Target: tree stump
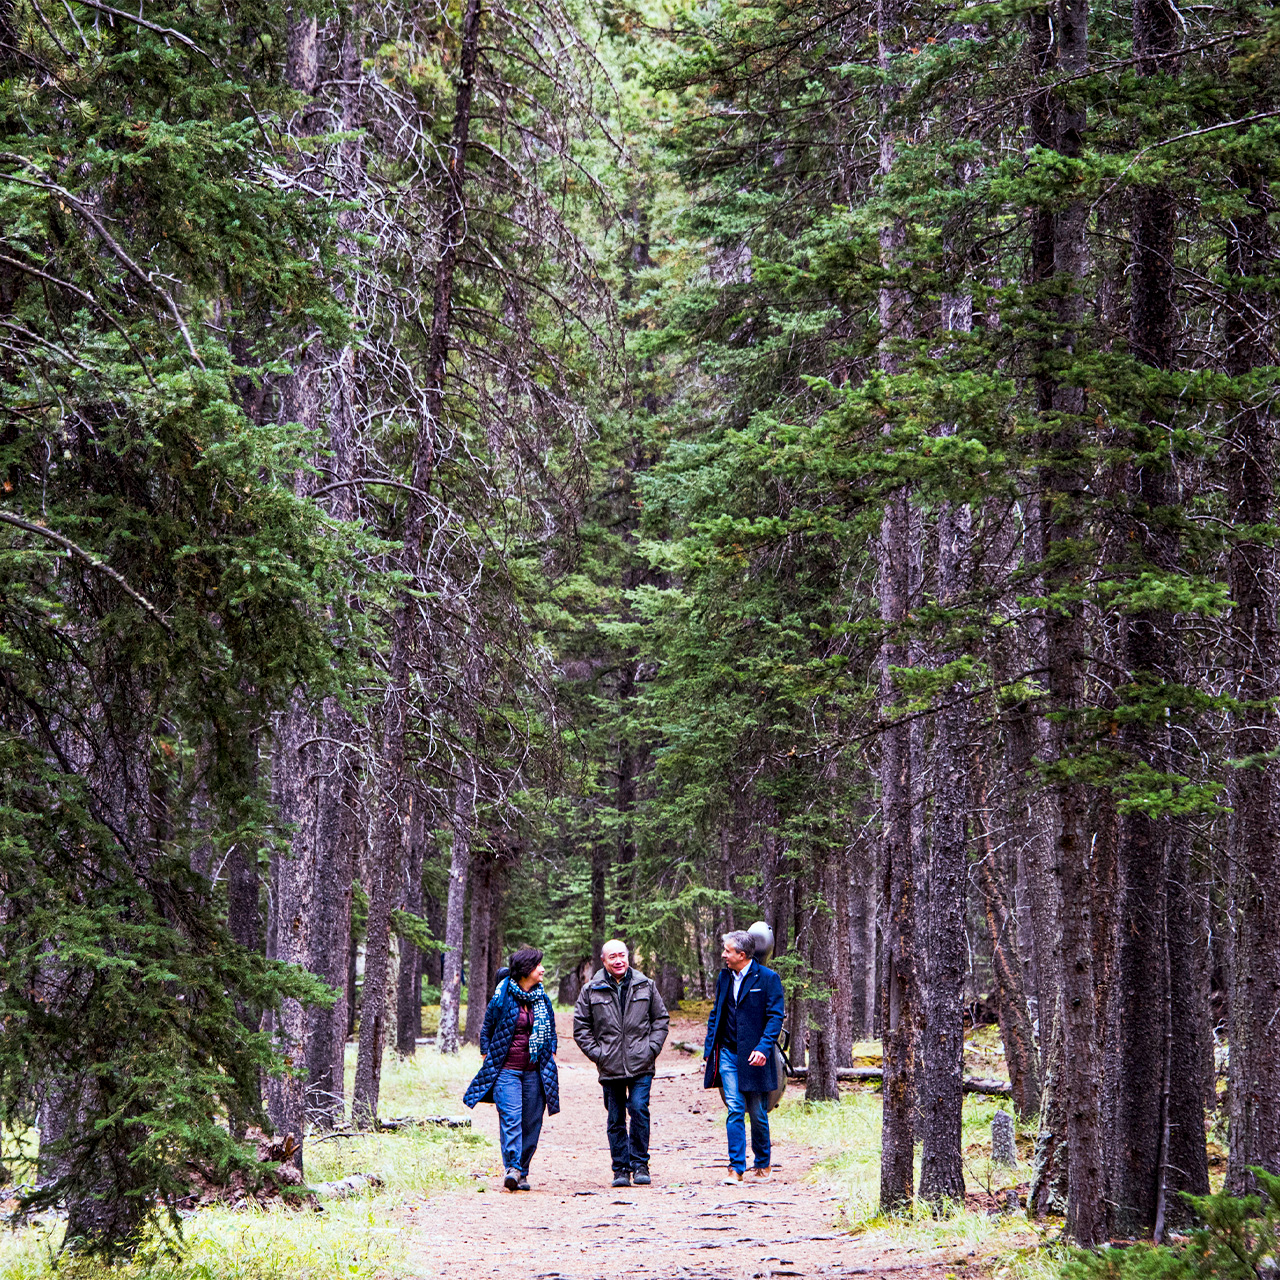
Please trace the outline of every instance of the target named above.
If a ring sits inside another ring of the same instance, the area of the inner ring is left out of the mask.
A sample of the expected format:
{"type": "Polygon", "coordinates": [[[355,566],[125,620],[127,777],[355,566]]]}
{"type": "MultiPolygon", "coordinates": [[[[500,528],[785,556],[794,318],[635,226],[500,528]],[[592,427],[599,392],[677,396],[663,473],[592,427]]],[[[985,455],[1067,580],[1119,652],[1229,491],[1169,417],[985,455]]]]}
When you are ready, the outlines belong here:
{"type": "Polygon", "coordinates": [[[1008,1112],[1001,1110],[995,1113],[992,1123],[992,1159],[994,1164],[1012,1167],[1018,1162],[1015,1142],[1015,1130],[1013,1118],[1008,1112]]]}

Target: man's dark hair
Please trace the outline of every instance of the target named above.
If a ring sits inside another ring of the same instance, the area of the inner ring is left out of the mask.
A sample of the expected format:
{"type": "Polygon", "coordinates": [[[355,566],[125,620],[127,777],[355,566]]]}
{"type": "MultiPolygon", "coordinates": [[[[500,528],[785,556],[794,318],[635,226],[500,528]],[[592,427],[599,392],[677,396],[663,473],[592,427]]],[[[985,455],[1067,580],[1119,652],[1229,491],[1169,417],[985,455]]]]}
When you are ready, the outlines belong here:
{"type": "Polygon", "coordinates": [[[736,930],[722,935],[722,943],[742,953],[749,959],[753,958],[756,948],[755,938],[746,930],[736,930]]]}
{"type": "Polygon", "coordinates": [[[509,963],[510,976],[513,981],[519,982],[528,977],[543,959],[544,952],[540,949],[532,947],[521,947],[511,955],[509,963]]]}

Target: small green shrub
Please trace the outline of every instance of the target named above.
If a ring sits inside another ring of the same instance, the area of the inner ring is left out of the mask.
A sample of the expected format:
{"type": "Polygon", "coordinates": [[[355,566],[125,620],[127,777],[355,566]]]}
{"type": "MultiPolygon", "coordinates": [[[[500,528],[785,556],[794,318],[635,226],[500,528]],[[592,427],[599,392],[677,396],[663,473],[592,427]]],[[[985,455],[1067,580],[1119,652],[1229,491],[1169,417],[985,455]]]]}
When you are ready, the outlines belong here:
{"type": "Polygon", "coordinates": [[[1273,1280],[1280,1275],[1280,1256],[1277,1239],[1280,1229],[1280,1178],[1254,1168],[1260,1194],[1238,1197],[1222,1192],[1204,1197],[1186,1197],[1202,1224],[1191,1231],[1186,1241],[1172,1246],[1136,1245],[1074,1254],[1063,1270],[1064,1280],[1273,1280]]]}

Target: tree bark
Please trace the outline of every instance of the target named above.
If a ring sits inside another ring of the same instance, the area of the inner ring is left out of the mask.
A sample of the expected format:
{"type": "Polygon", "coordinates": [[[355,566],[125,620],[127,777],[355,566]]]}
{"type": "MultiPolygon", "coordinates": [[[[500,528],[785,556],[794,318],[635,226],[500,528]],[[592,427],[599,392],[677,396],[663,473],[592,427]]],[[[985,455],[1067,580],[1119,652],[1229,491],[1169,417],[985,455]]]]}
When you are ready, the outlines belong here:
{"type": "Polygon", "coordinates": [[[810,913],[806,936],[810,994],[804,1002],[808,1031],[808,1070],[805,1095],[807,1102],[838,1100],[838,1043],[832,988],[835,981],[837,920],[832,901],[835,880],[830,862],[816,859],[807,872],[810,882],[810,913]]]}
{"type": "Polygon", "coordinates": [[[607,880],[610,861],[609,848],[602,835],[593,841],[591,848],[591,953],[590,962],[593,967],[599,964],[605,937],[607,905],[607,880]]]}
{"type": "Polygon", "coordinates": [[[494,862],[491,850],[473,851],[470,884],[469,950],[467,974],[468,990],[468,1015],[461,1043],[479,1045],[483,1019],[472,1016],[472,1010],[483,1008],[482,1001],[487,1003],[490,991],[487,984],[490,966],[491,918],[494,862]]]}
{"type": "Polygon", "coordinates": [[[1194,882],[1190,829],[1181,823],[1172,840],[1165,897],[1169,1007],[1166,1016],[1166,1033],[1169,1044],[1166,1078],[1168,1082],[1163,1160],[1159,1171],[1155,1233],[1158,1242],[1168,1228],[1188,1227],[1194,1215],[1178,1192],[1201,1196],[1210,1194],[1210,1188],[1204,1124],[1206,1056],[1212,1080],[1212,1035],[1209,1016],[1208,901],[1200,885],[1194,882]]]}
{"type": "MultiPolygon", "coordinates": [[[[1275,520],[1275,439],[1269,404],[1241,391],[1227,450],[1228,519],[1233,528],[1245,531],[1230,549],[1228,571],[1233,607],[1231,618],[1236,696],[1246,705],[1236,717],[1232,746],[1238,766],[1231,770],[1230,800],[1233,813],[1228,839],[1228,887],[1232,934],[1229,1091],[1230,1145],[1227,1190],[1239,1195],[1253,1190],[1252,1165],[1280,1175],[1280,1040],[1275,1021],[1280,995],[1280,838],[1278,827],[1274,755],[1280,745],[1274,699],[1280,650],[1277,645],[1276,604],[1278,586],[1273,549],[1251,532],[1275,520]]],[[[1247,210],[1234,218],[1228,266],[1237,283],[1227,303],[1225,368],[1232,377],[1244,380],[1256,367],[1270,363],[1271,302],[1260,280],[1274,270],[1274,253],[1269,234],[1270,203],[1263,173],[1241,170],[1234,181],[1247,210]]]]}
{"type": "Polygon", "coordinates": [[[876,1034],[876,992],[878,983],[877,960],[877,921],[878,913],[875,845],[861,831],[851,850],[851,863],[848,889],[850,902],[849,916],[852,994],[851,1016],[853,1040],[872,1039],[876,1034]]]}
{"type": "MultiPolygon", "coordinates": [[[[281,823],[296,828],[292,848],[272,854],[273,949],[268,958],[309,970],[318,949],[312,931],[310,908],[320,868],[317,825],[319,793],[313,782],[317,751],[308,743],[318,736],[318,721],[299,700],[277,720],[273,766],[276,807],[281,823]]],[[[267,1077],[265,1092],[267,1115],[276,1134],[293,1138],[296,1146],[291,1161],[301,1172],[307,1103],[307,1010],[299,1000],[284,999],[272,1021],[276,1044],[283,1060],[283,1073],[267,1077]]]]}
{"type": "MultiPolygon", "coordinates": [[[[881,875],[883,1119],[880,1194],[881,1211],[896,1212],[910,1205],[913,1196],[916,1095],[915,1049],[918,996],[915,949],[915,890],[911,824],[910,748],[907,725],[893,724],[881,734],[882,852],[881,875]]],[[[904,571],[909,514],[905,495],[895,495],[884,512],[880,545],[880,608],[887,635],[882,645],[880,685],[883,718],[894,716],[897,705],[890,668],[904,665],[903,645],[895,630],[905,620],[906,602],[904,571]]]]}
{"type": "MultiPolygon", "coordinates": [[[[433,939],[442,940],[445,930],[445,906],[431,893],[424,887],[424,916],[430,928],[433,939]]],[[[433,949],[423,954],[420,967],[423,977],[429,985],[440,988],[443,980],[442,953],[437,949],[433,949]]],[[[423,864],[427,866],[427,850],[424,844],[423,864]]]]}
{"type": "MultiPolygon", "coordinates": [[[[803,960],[805,956],[804,946],[808,888],[805,877],[800,873],[794,871],[788,877],[788,891],[786,899],[788,925],[791,942],[790,950],[803,960]]],[[[790,1056],[793,1067],[805,1066],[807,1062],[808,1040],[808,1022],[805,1002],[801,999],[791,999],[786,1011],[790,1041],[790,1056]]],[[[714,953],[718,956],[719,946],[714,953]]]]}
{"type": "MultiPolygon", "coordinates": [[[[225,870],[227,885],[227,919],[228,931],[236,942],[250,951],[264,952],[260,912],[260,890],[257,851],[248,849],[243,842],[237,842],[227,855],[225,870]]],[[[237,1015],[250,1030],[257,1030],[261,1024],[262,1010],[242,999],[236,999],[237,1015]]],[[[231,1120],[237,1138],[242,1135],[243,1122],[231,1120]]]]}
{"type": "MultiPolygon", "coordinates": [[[[636,773],[635,751],[625,732],[617,745],[617,782],[615,803],[618,817],[616,899],[614,906],[614,926],[629,945],[627,912],[633,907],[635,846],[633,819],[636,789],[636,773]]],[[[631,703],[634,698],[636,664],[634,660],[624,661],[617,697],[619,722],[624,724],[631,714],[631,703]]]]}
{"type": "Polygon", "coordinates": [[[835,1031],[834,1046],[837,1068],[852,1067],[854,978],[852,960],[850,918],[850,863],[852,851],[847,845],[838,849],[829,864],[831,876],[830,890],[833,910],[833,935],[832,1008],[835,1031]]]}
{"type": "MultiPolygon", "coordinates": [[[[320,747],[325,758],[318,784],[316,872],[308,915],[312,940],[310,968],[336,993],[332,1007],[314,1006],[308,1009],[306,1049],[308,1082],[307,1103],[309,1114],[318,1128],[327,1129],[344,1123],[344,1083],[352,893],[354,874],[355,826],[359,792],[348,751],[334,744],[320,747]]],[[[346,712],[332,700],[325,702],[322,724],[333,736],[333,744],[350,742],[354,731],[346,712]]]]}
{"type": "MultiPolygon", "coordinates": [[[[1057,859],[1063,1041],[1062,1097],[1067,1121],[1068,1181],[1067,1233],[1079,1246],[1094,1247],[1106,1238],[1094,954],[1093,893],[1086,785],[1074,775],[1084,702],[1086,636],[1080,588],[1084,501],[1088,482],[1083,454],[1085,395],[1070,367],[1053,376],[1052,399],[1055,421],[1050,448],[1054,463],[1047,469],[1043,520],[1050,563],[1044,582],[1053,603],[1046,619],[1049,694],[1054,710],[1061,717],[1053,734],[1058,816],[1057,859]]],[[[1056,328],[1060,356],[1070,360],[1079,353],[1080,329],[1084,319],[1083,291],[1088,262],[1085,235],[1088,207],[1083,200],[1073,200],[1058,212],[1054,227],[1054,274],[1057,281],[1056,328]]],[[[1088,64],[1088,0],[1058,0],[1056,7],[1057,71],[1066,76],[1084,75],[1088,64]]],[[[1070,159],[1080,156],[1086,119],[1083,107],[1056,105],[1056,151],[1070,159]]]]}
{"type": "Polygon", "coordinates": [[[1041,1097],[1040,1122],[1033,1159],[1033,1171],[1028,1194],[1028,1214],[1036,1219],[1050,1213],[1065,1215],[1068,1203],[1067,1119],[1065,1101],[1062,1094],[1063,1052],[1062,1020],[1059,1003],[1046,1030],[1042,1057],[1044,1081],[1041,1097]]]}
{"type": "Polygon", "coordinates": [[[975,772],[978,790],[976,812],[980,821],[981,855],[974,869],[983,900],[984,913],[992,950],[992,965],[997,997],[997,1014],[1005,1057],[1010,1076],[1011,1094],[1019,1119],[1028,1119],[1040,1109],[1039,1061],[1018,952],[1019,939],[1015,937],[1008,897],[992,843],[985,774],[979,757],[975,772]]]}
{"type": "MultiPolygon", "coordinates": [[[[1108,1225],[1111,1235],[1135,1237],[1155,1229],[1168,1117],[1168,1089],[1152,1089],[1152,1080],[1169,1080],[1168,1050],[1176,1030],[1168,1025],[1170,997],[1165,907],[1172,820],[1138,810],[1119,817],[1113,976],[1110,981],[1105,1065],[1107,1114],[1108,1225]]],[[[1176,315],[1173,285],[1173,260],[1176,204],[1167,186],[1140,187],[1132,195],[1133,262],[1130,274],[1130,348],[1136,359],[1153,369],[1168,369],[1173,364],[1176,315]]],[[[1160,412],[1147,407],[1140,412],[1135,449],[1145,456],[1126,467],[1125,486],[1131,510],[1128,545],[1136,573],[1151,568],[1167,574],[1176,568],[1176,547],[1162,521],[1171,497],[1169,469],[1149,457],[1162,451],[1160,412]]],[[[1124,660],[1132,687],[1130,701],[1161,700],[1160,688],[1170,676],[1171,617],[1161,610],[1130,615],[1123,623],[1124,660]]],[[[1137,0],[1133,12],[1133,36],[1139,76],[1174,70],[1166,56],[1176,48],[1177,26],[1169,0],[1137,0]]],[[[1168,745],[1163,723],[1147,712],[1130,719],[1123,735],[1127,755],[1161,774],[1168,772],[1168,745]]]]}
{"type": "Polygon", "coordinates": [[[490,883],[489,930],[485,992],[490,996],[496,987],[498,970],[506,963],[505,950],[505,916],[504,909],[506,882],[508,867],[504,862],[499,862],[494,869],[490,883]]]}
{"type": "Polygon", "coordinates": [[[453,831],[446,919],[440,1019],[437,1044],[440,1052],[453,1054],[458,1052],[462,977],[462,952],[464,937],[464,913],[471,867],[471,845],[474,817],[474,762],[468,757],[463,764],[455,793],[452,827],[453,831]]]}
{"type": "MultiPolygon", "coordinates": [[[[421,1027],[421,967],[419,950],[414,943],[401,937],[397,984],[396,1049],[402,1057],[415,1055],[421,1027]]],[[[411,825],[406,862],[406,881],[404,889],[404,911],[422,917],[423,823],[421,813],[424,807],[420,803],[411,825]]]]}
{"type": "MultiPolygon", "coordinates": [[[[881,879],[881,973],[883,1106],[879,1207],[890,1214],[908,1208],[913,1200],[916,1097],[916,1048],[919,1002],[916,956],[916,886],[912,814],[911,733],[907,723],[892,723],[899,705],[891,669],[907,665],[907,647],[902,634],[909,605],[909,537],[912,518],[906,491],[896,492],[886,501],[878,549],[878,597],[884,636],[880,647],[879,696],[881,719],[890,724],[881,734],[880,784],[882,812],[881,879]]],[[[894,168],[896,150],[892,119],[902,89],[889,79],[894,59],[901,50],[903,20],[899,0],[876,0],[877,60],[886,80],[881,90],[879,172],[886,177],[894,168]]],[[[890,375],[898,370],[898,358],[889,344],[910,334],[908,300],[904,291],[888,283],[880,290],[878,304],[882,341],[881,368],[890,375]]],[[[905,222],[895,217],[880,232],[881,263],[890,274],[899,269],[906,240],[905,222]]]]}
{"type": "MultiPolygon", "coordinates": [[[[408,687],[409,654],[414,642],[417,617],[416,602],[403,598],[392,618],[392,636],[383,709],[382,740],[378,760],[381,803],[371,854],[370,907],[359,1047],[352,1112],[360,1127],[372,1127],[376,1121],[387,977],[391,899],[400,882],[408,687]]],[[[480,33],[481,0],[468,0],[463,14],[452,125],[446,171],[448,202],[440,231],[441,250],[435,273],[432,316],[424,372],[423,422],[415,443],[402,566],[416,581],[420,573],[427,509],[425,498],[435,470],[438,428],[443,416],[445,379],[452,332],[454,279],[466,219],[465,176],[480,33]]],[[[451,1009],[442,998],[440,1043],[443,1051],[456,1051],[458,981],[454,984],[451,1009]]],[[[448,958],[460,965],[460,955],[454,951],[448,958]]],[[[459,855],[456,828],[454,858],[459,855]]]]}
{"type": "MultiPolygon", "coordinates": [[[[932,828],[929,846],[929,887],[925,933],[929,962],[923,1004],[920,1118],[922,1157],[919,1197],[939,1211],[947,1204],[962,1206],[964,1201],[961,1125],[963,1061],[963,981],[967,965],[967,942],[964,922],[967,885],[967,818],[968,811],[966,706],[957,687],[942,696],[950,701],[936,714],[933,747],[933,791],[932,828]]],[[[937,593],[940,606],[954,608],[967,585],[965,581],[971,533],[969,509],[947,505],[938,517],[937,593]]],[[[943,662],[955,655],[943,654],[943,662]]]]}

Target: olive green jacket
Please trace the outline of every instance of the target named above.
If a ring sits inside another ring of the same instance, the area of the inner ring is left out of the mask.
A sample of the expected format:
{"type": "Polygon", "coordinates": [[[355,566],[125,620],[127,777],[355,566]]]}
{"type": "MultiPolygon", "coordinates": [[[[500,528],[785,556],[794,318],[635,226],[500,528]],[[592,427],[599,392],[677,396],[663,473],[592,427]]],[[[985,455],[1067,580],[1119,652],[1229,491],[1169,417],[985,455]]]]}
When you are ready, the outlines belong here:
{"type": "Polygon", "coordinates": [[[616,990],[601,967],[581,991],[574,1010],[574,1040],[590,1060],[595,1063],[601,1081],[633,1078],[653,1074],[655,1061],[668,1035],[669,1017],[668,1012],[654,982],[632,967],[624,1012],[616,990]]]}

